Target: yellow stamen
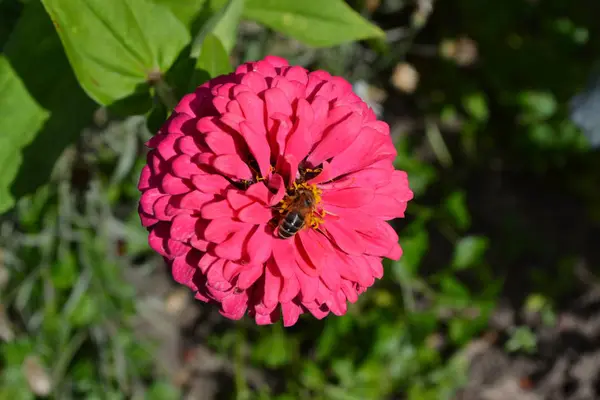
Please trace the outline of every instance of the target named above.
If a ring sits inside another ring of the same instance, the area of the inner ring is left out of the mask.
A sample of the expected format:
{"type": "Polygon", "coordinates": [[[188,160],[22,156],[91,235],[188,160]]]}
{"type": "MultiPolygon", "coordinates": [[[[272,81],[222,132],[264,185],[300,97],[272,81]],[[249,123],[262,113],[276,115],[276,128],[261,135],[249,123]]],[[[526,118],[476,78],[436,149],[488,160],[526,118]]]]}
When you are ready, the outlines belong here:
{"type": "Polygon", "coordinates": [[[310,227],[316,229],[324,222],[324,218],[326,213],[325,210],[319,209],[316,207],[321,201],[321,195],[322,191],[315,185],[305,183],[298,183],[294,182],[292,187],[288,189],[289,194],[284,197],[279,204],[279,212],[282,214],[288,211],[297,196],[298,191],[303,190],[307,190],[312,192],[314,200],[314,205],[312,211],[305,216],[305,227],[310,227]]]}

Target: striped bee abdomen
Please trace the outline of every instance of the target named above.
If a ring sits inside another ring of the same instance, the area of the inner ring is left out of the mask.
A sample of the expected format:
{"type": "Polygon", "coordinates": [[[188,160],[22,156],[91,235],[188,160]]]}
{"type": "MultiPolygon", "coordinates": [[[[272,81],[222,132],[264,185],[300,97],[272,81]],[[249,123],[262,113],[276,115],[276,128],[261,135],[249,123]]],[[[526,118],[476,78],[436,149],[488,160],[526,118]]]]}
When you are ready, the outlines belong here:
{"type": "Polygon", "coordinates": [[[289,212],[281,222],[279,226],[278,235],[280,238],[285,239],[289,238],[296,234],[304,225],[304,217],[300,214],[296,212],[289,212]]]}

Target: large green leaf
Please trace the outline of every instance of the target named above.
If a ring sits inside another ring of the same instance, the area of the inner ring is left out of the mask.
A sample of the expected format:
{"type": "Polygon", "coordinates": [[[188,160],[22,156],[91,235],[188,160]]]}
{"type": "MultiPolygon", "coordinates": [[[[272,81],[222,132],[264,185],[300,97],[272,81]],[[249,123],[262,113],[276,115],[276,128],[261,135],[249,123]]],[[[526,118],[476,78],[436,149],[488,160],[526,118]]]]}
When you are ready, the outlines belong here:
{"type": "Polygon", "coordinates": [[[107,105],[141,91],[146,91],[147,81],[167,71],[176,59],[181,50],[189,43],[190,36],[186,27],[168,8],[147,0],[41,0],[52,19],[80,83],[89,96],[101,104],[107,105]]]}
{"type": "Polygon", "coordinates": [[[228,0],[202,27],[202,28],[196,36],[191,51],[192,57],[197,58],[200,52],[200,47],[208,34],[214,35],[221,43],[228,54],[233,50],[236,40],[237,30],[244,7],[245,0],[228,0]]]}
{"type": "Polygon", "coordinates": [[[232,67],[229,59],[229,55],[218,37],[213,34],[209,34],[204,38],[196,64],[193,79],[194,86],[200,85],[208,80],[220,75],[226,74],[232,71],[232,67]]]}
{"type": "Polygon", "coordinates": [[[153,0],[155,3],[163,5],[169,8],[174,15],[183,22],[186,26],[191,27],[195,21],[195,20],[203,10],[205,4],[207,0],[153,0]]]}
{"type": "Polygon", "coordinates": [[[0,63],[0,105],[0,212],[4,212],[14,204],[14,200],[9,191],[10,185],[15,177],[22,160],[21,149],[31,142],[40,128],[48,117],[49,113],[32,98],[21,80],[4,56],[0,56],[0,63]]]}
{"type": "Polygon", "coordinates": [[[309,45],[320,47],[328,47],[351,41],[384,36],[384,32],[380,29],[363,18],[342,0],[247,0],[244,12],[244,17],[259,22],[309,45]]]}
{"type": "Polygon", "coordinates": [[[77,138],[81,130],[91,119],[94,104],[80,88],[70,67],[61,45],[48,16],[39,2],[29,2],[4,48],[4,54],[0,59],[0,212],[4,212],[14,204],[15,198],[32,192],[47,180],[55,162],[65,148],[77,138]]]}

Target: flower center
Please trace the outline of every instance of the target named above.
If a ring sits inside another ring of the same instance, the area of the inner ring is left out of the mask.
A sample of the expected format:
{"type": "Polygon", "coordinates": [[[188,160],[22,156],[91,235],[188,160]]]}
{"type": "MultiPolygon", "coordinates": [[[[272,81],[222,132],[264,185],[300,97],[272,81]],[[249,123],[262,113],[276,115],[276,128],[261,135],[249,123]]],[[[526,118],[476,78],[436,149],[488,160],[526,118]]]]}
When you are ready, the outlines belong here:
{"type": "Polygon", "coordinates": [[[309,226],[314,229],[318,228],[320,224],[324,222],[325,211],[318,206],[321,201],[321,190],[316,185],[304,182],[300,183],[295,183],[289,188],[285,197],[280,202],[278,208],[280,214],[285,215],[291,212],[296,212],[304,218],[304,226],[309,226]]]}

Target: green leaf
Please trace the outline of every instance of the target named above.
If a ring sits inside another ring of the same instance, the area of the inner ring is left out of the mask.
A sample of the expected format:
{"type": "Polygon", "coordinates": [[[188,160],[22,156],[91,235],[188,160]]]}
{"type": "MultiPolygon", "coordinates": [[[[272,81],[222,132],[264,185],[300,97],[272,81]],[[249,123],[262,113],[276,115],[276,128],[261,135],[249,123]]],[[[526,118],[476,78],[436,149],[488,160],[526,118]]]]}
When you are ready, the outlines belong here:
{"type": "Polygon", "coordinates": [[[470,116],[479,122],[484,122],[488,120],[489,114],[487,102],[484,96],[480,93],[475,93],[465,97],[463,100],[463,105],[470,116]]]}
{"type": "Polygon", "coordinates": [[[77,261],[73,253],[69,252],[59,259],[56,262],[52,267],[51,272],[51,277],[53,285],[57,288],[64,289],[72,287],[78,276],[77,261]]]}
{"type": "Polygon", "coordinates": [[[522,118],[527,122],[532,123],[547,119],[553,116],[557,110],[558,104],[554,96],[551,92],[537,91],[524,91],[519,94],[519,100],[520,104],[525,110],[525,114],[522,118]]]}
{"type": "Polygon", "coordinates": [[[537,348],[537,338],[534,332],[527,326],[519,326],[514,328],[508,340],[505,344],[505,349],[509,352],[515,352],[522,351],[530,354],[535,352],[537,348]]]}
{"type": "Polygon", "coordinates": [[[216,35],[208,34],[204,40],[196,64],[193,77],[193,83],[195,87],[217,76],[231,72],[232,68],[229,57],[224,47],[216,35]]]}
{"type": "Polygon", "coordinates": [[[168,400],[173,399],[173,400],[181,398],[181,393],[177,388],[170,384],[166,382],[160,382],[160,381],[152,384],[147,393],[145,397],[149,400],[168,400]]]}
{"type": "Polygon", "coordinates": [[[266,332],[257,343],[253,351],[253,358],[257,361],[264,363],[267,367],[276,368],[283,366],[290,361],[291,357],[297,350],[294,341],[286,335],[281,325],[274,325],[270,332],[266,332]]]}
{"type": "Polygon", "coordinates": [[[80,88],[71,70],[59,40],[47,15],[39,2],[28,2],[4,49],[4,55],[0,57],[0,138],[0,213],[10,208],[18,197],[31,193],[48,180],[55,162],[65,148],[77,138],[81,130],[91,119],[94,105],[80,88]]]}
{"type": "Polygon", "coordinates": [[[244,17],[259,22],[309,45],[317,47],[328,47],[351,41],[372,38],[382,38],[385,34],[381,29],[367,21],[342,0],[247,0],[244,12],[244,17]]]}
{"type": "Polygon", "coordinates": [[[50,15],[80,83],[89,96],[101,104],[107,105],[136,93],[147,91],[147,81],[155,79],[169,69],[182,49],[188,44],[190,37],[185,25],[166,7],[146,0],[41,0],[50,15]]]}
{"type": "Polygon", "coordinates": [[[19,166],[22,161],[21,149],[30,143],[49,115],[48,111],[39,105],[29,94],[25,86],[5,57],[0,56],[0,98],[0,213],[6,211],[14,205],[14,200],[10,192],[10,186],[17,174],[19,166]]]}
{"type": "Polygon", "coordinates": [[[79,300],[79,301],[69,316],[69,321],[75,326],[83,326],[87,325],[91,323],[98,318],[98,306],[93,298],[89,295],[85,294],[79,300]]]}
{"type": "Polygon", "coordinates": [[[445,203],[445,207],[449,214],[452,218],[455,225],[461,230],[468,229],[471,223],[471,220],[466,201],[466,195],[464,191],[455,191],[446,199],[445,203]]]}
{"type": "Polygon", "coordinates": [[[461,238],[455,247],[454,256],[452,263],[453,269],[460,270],[475,266],[483,260],[483,257],[488,247],[489,243],[488,239],[486,237],[476,236],[466,236],[468,237],[461,238]]]}
{"type": "Polygon", "coordinates": [[[152,0],[156,3],[168,7],[175,16],[187,26],[190,27],[193,23],[202,10],[207,0],[187,0],[183,1],[179,0],[152,0]]]}
{"type": "Polygon", "coordinates": [[[304,386],[311,389],[320,390],[325,384],[325,377],[322,370],[314,361],[310,360],[305,360],[307,361],[303,364],[303,368],[300,374],[300,379],[304,386]]]}
{"type": "Polygon", "coordinates": [[[200,31],[195,37],[190,54],[193,58],[197,58],[200,54],[206,37],[210,34],[214,35],[221,43],[225,50],[225,54],[229,54],[233,49],[236,41],[237,30],[244,7],[245,0],[230,0],[220,9],[205,23],[200,31]]]}
{"type": "Polygon", "coordinates": [[[403,237],[400,242],[403,252],[402,257],[398,261],[393,263],[393,270],[397,281],[400,282],[408,277],[414,277],[420,265],[421,260],[427,251],[429,243],[429,236],[424,226],[420,227],[416,224],[417,228],[412,235],[403,237]]]}

